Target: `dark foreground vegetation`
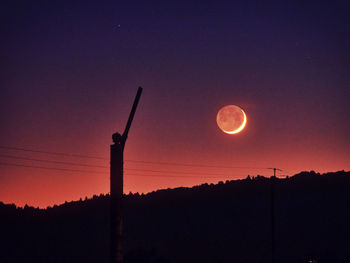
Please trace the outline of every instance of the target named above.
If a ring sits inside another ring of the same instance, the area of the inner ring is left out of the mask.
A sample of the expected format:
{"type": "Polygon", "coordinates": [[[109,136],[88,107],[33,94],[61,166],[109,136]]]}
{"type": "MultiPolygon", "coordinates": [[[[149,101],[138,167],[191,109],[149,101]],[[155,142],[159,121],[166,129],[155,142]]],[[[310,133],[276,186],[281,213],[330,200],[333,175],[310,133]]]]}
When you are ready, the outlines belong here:
{"type": "MultiPolygon", "coordinates": [[[[125,215],[124,232],[125,263],[196,262],[233,262],[238,263],[271,262],[270,193],[270,179],[258,176],[242,180],[228,181],[214,185],[205,184],[191,188],[180,188],[156,191],[146,195],[130,194],[125,197],[125,215]]],[[[350,262],[350,172],[341,171],[336,173],[319,174],[312,172],[303,172],[287,179],[277,179],[275,184],[276,262],[293,263],[315,260],[319,263],[326,262],[350,262]]],[[[0,262],[33,262],[37,263],[62,262],[109,262],[109,196],[100,195],[84,201],[71,202],[45,209],[37,209],[30,207],[18,208],[14,205],[7,205],[0,202],[0,262]]]]}

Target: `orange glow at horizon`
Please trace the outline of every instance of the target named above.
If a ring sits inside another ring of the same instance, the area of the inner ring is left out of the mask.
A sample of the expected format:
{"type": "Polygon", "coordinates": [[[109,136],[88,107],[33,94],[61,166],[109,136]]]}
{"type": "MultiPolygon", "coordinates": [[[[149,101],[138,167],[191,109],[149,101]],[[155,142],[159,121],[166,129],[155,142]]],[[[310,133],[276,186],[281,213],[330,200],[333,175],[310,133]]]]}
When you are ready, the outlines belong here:
{"type": "MultiPolygon", "coordinates": [[[[104,174],[84,174],[71,172],[67,172],[38,170],[30,168],[6,167],[2,167],[4,176],[1,180],[1,184],[8,187],[0,189],[0,201],[7,203],[13,203],[22,207],[26,204],[36,207],[45,208],[48,206],[58,205],[68,201],[76,201],[86,197],[90,198],[94,195],[107,194],[109,191],[109,173],[107,169],[104,174]],[[21,180],[13,176],[10,174],[16,174],[21,175],[21,180]]],[[[124,186],[124,193],[134,192],[145,193],[161,189],[180,187],[189,187],[206,183],[210,184],[228,180],[243,179],[249,175],[252,176],[260,175],[268,177],[271,176],[271,171],[262,169],[256,169],[253,167],[266,167],[271,156],[267,155],[255,160],[256,161],[251,169],[238,169],[216,168],[201,167],[197,168],[185,167],[165,167],[159,168],[152,165],[136,165],[127,161],[125,165],[124,186]],[[164,173],[154,173],[142,171],[136,172],[129,169],[164,170],[164,173]],[[198,173],[209,174],[207,175],[198,175],[198,173]],[[179,178],[174,172],[178,171],[179,178]],[[227,174],[222,176],[216,174],[227,174]]],[[[275,158],[273,163],[277,163],[284,170],[288,171],[287,175],[291,176],[303,170],[314,170],[321,173],[331,171],[337,171],[344,167],[344,163],[338,162],[331,166],[326,164],[320,165],[321,159],[317,158],[308,158],[308,153],[302,153],[292,162],[290,161],[291,155],[286,154],[275,158]]],[[[204,159],[197,157],[192,161],[197,164],[216,165],[224,167],[227,162],[230,158],[210,162],[210,157],[205,163],[204,159]]],[[[237,161],[231,166],[252,166],[252,162],[245,161],[236,157],[237,161]]],[[[101,165],[102,161],[89,161],[89,165],[101,165]]],[[[182,160],[181,155],[170,161],[179,162],[182,160]]],[[[154,155],[152,159],[166,161],[161,157],[156,159],[154,155]]],[[[285,173],[281,172],[278,176],[284,177],[285,173]]],[[[253,159],[255,155],[250,155],[253,159]]],[[[107,164],[107,160],[102,164],[107,164]]]]}

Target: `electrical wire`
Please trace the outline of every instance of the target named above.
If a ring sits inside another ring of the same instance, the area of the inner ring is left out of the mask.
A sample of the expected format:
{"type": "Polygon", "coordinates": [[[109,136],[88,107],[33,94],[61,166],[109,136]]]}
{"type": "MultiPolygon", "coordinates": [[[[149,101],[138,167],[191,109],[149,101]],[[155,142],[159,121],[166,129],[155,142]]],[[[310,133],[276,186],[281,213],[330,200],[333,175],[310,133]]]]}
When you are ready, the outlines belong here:
{"type": "MultiPolygon", "coordinates": [[[[217,168],[230,169],[272,169],[270,168],[263,167],[245,166],[222,166],[216,165],[194,164],[189,163],[167,162],[157,162],[149,161],[133,160],[127,159],[126,162],[137,163],[149,164],[164,165],[176,166],[195,167],[217,168]]],[[[110,160],[105,158],[96,156],[87,155],[75,154],[58,152],[54,152],[37,150],[5,146],[0,146],[0,148],[5,149],[11,150],[22,151],[37,153],[40,153],[52,155],[57,155],[73,157],[86,158],[104,160],[110,160]]]]}
{"type": "Polygon", "coordinates": [[[12,159],[27,160],[41,162],[43,162],[57,164],[71,165],[78,166],[90,167],[103,168],[110,168],[107,166],[91,165],[78,163],[68,162],[55,161],[49,160],[40,159],[32,158],[23,157],[10,155],[6,155],[0,154],[0,157],[10,158],[12,159]]]}
{"type": "Polygon", "coordinates": [[[74,169],[59,168],[47,167],[40,166],[28,165],[20,164],[6,163],[0,162],[0,165],[11,166],[21,167],[34,168],[40,169],[53,170],[65,171],[76,172],[90,173],[99,174],[106,174],[104,173],[97,172],[91,171],[80,170],[74,169]]]}
{"type": "MultiPolygon", "coordinates": [[[[48,167],[29,165],[20,164],[8,163],[0,162],[0,165],[8,166],[21,167],[32,168],[50,170],[55,170],[71,172],[77,172],[95,174],[105,174],[107,173],[103,173],[94,171],[90,171],[73,169],[58,168],[48,167]]],[[[228,178],[233,176],[228,175],[216,176],[201,176],[181,175],[165,175],[167,174],[162,175],[158,174],[159,175],[153,174],[132,174],[126,173],[127,176],[140,176],[151,177],[178,178],[214,178],[212,179],[221,178],[228,178]]],[[[194,173],[188,173],[191,174],[196,174],[194,173]]],[[[184,174],[182,173],[177,173],[180,174],[184,174]]]]}
{"type": "Polygon", "coordinates": [[[100,157],[94,156],[84,155],[67,153],[57,152],[45,151],[29,149],[14,147],[4,146],[0,146],[0,148],[4,149],[20,151],[23,151],[36,153],[40,153],[52,155],[56,155],[72,157],[86,158],[95,159],[106,160],[108,159],[100,157]]]}
{"type": "MultiPolygon", "coordinates": [[[[48,160],[32,158],[22,157],[10,155],[6,155],[0,154],[0,157],[15,159],[22,160],[27,160],[40,162],[57,164],[70,165],[87,167],[106,168],[110,168],[106,166],[90,165],[77,163],[69,162],[65,162],[48,160]]],[[[125,168],[126,171],[140,171],[144,172],[161,173],[180,174],[178,173],[184,174],[188,174],[193,175],[191,174],[206,175],[213,175],[224,176],[228,176],[227,174],[217,173],[204,173],[198,172],[178,171],[174,171],[154,170],[145,169],[129,168],[125,168]]]]}

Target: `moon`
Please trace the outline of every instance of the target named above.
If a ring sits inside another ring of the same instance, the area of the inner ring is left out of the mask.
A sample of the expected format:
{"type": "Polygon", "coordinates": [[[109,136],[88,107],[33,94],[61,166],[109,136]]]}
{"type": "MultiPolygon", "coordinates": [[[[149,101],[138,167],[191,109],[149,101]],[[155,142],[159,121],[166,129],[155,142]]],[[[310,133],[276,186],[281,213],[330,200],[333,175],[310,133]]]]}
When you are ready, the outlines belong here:
{"type": "Polygon", "coordinates": [[[216,119],[218,127],[224,132],[228,134],[236,134],[240,132],[244,129],[247,122],[247,118],[245,113],[240,107],[233,105],[228,105],[223,107],[218,111],[216,119]]]}

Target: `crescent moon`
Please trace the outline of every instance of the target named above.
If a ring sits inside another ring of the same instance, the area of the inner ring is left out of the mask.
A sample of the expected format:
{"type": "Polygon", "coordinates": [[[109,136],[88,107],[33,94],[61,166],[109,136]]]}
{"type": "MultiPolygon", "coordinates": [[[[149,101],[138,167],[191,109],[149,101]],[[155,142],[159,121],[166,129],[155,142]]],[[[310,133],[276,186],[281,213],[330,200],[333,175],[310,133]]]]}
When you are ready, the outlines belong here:
{"type": "Polygon", "coordinates": [[[244,118],[241,126],[235,130],[233,131],[225,131],[225,133],[230,134],[234,134],[238,133],[243,130],[246,124],[247,120],[247,118],[245,113],[241,108],[242,115],[243,113],[243,118],[244,118]]]}

